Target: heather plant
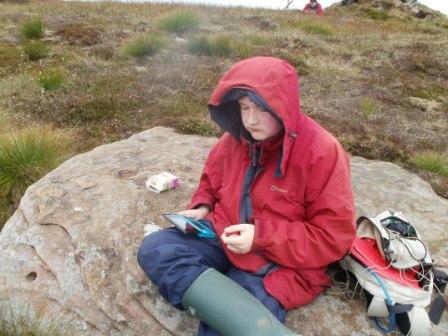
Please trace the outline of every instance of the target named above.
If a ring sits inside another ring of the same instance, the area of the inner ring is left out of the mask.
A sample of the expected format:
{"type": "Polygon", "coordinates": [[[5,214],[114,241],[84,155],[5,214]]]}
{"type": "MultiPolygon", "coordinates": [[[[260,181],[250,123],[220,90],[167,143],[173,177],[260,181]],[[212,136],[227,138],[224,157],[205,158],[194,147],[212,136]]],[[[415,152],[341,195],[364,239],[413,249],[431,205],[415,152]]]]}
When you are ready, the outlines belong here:
{"type": "Polygon", "coordinates": [[[28,20],[23,23],[20,29],[20,30],[22,37],[29,39],[39,39],[43,37],[44,35],[44,24],[41,18],[34,18],[28,20]]]}
{"type": "Polygon", "coordinates": [[[194,13],[186,11],[180,11],[173,14],[160,18],[157,23],[158,27],[163,30],[174,33],[182,33],[196,29],[199,25],[200,21],[199,17],[194,13]]]}

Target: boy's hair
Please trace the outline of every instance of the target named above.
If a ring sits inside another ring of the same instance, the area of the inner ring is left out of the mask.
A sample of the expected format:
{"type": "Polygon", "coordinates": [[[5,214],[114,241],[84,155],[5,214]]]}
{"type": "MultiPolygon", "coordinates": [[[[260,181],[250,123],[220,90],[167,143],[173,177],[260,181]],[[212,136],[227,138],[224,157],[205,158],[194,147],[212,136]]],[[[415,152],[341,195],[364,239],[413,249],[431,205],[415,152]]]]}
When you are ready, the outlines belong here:
{"type": "Polygon", "coordinates": [[[267,111],[283,125],[282,121],[278,114],[268,105],[260,95],[253,91],[247,89],[237,88],[233,88],[223,96],[219,105],[215,106],[209,106],[212,119],[223,129],[233,135],[236,139],[240,139],[242,136],[250,140],[253,140],[249,132],[244,127],[242,123],[239,104],[238,100],[246,96],[257,106],[267,111]]]}

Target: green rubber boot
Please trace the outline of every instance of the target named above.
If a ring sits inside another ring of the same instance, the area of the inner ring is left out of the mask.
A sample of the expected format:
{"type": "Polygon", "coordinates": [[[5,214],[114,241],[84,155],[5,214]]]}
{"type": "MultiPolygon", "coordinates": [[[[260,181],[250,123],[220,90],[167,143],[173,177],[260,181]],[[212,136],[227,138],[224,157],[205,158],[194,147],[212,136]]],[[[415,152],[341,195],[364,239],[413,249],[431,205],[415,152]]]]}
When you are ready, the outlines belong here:
{"type": "Polygon", "coordinates": [[[201,274],[192,284],[186,292],[182,300],[182,304],[184,308],[224,336],[300,336],[287,328],[260,302],[255,297],[242,287],[230,279],[214,269],[210,268],[201,274]]]}

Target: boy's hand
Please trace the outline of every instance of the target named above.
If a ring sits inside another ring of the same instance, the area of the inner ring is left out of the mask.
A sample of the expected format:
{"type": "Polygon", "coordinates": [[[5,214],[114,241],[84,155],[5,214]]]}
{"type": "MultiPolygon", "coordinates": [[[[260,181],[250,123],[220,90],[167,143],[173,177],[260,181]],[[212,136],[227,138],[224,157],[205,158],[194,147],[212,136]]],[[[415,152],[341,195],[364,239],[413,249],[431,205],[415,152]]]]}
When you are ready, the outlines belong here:
{"type": "Polygon", "coordinates": [[[186,217],[194,218],[196,220],[200,220],[205,218],[208,214],[210,212],[208,207],[206,206],[201,206],[196,209],[186,210],[184,210],[179,212],[176,214],[182,215],[186,217]]]}
{"type": "Polygon", "coordinates": [[[221,236],[221,240],[226,244],[228,249],[232,252],[238,254],[244,254],[250,251],[253,243],[254,237],[254,224],[239,224],[237,225],[233,225],[225,228],[223,233],[221,236]]]}

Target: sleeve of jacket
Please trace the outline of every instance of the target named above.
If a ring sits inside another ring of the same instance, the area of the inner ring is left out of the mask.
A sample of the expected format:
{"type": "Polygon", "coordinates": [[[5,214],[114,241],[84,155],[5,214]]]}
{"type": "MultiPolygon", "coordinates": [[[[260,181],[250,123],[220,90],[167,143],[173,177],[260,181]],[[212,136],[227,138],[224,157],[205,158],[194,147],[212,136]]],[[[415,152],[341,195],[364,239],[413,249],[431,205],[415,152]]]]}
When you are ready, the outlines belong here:
{"type": "Polygon", "coordinates": [[[324,11],[321,5],[319,4],[317,4],[316,9],[316,13],[318,16],[322,16],[324,15],[324,11]]]}
{"type": "Polygon", "coordinates": [[[333,143],[331,147],[325,151],[326,155],[320,155],[311,164],[306,189],[306,220],[302,221],[271,220],[263,218],[255,218],[255,236],[252,251],[258,251],[279,265],[292,268],[315,268],[325,266],[342,258],[351,246],[355,237],[355,231],[354,209],[350,175],[350,163],[347,155],[339,144],[333,143]]]}
{"type": "Polygon", "coordinates": [[[220,161],[217,158],[219,154],[222,140],[221,140],[212,147],[209,153],[203,168],[198,186],[192,196],[190,203],[186,208],[192,209],[197,207],[200,205],[206,205],[212,210],[217,200],[217,190],[219,186],[221,178],[221,169],[219,164],[216,163],[220,161]]]}

